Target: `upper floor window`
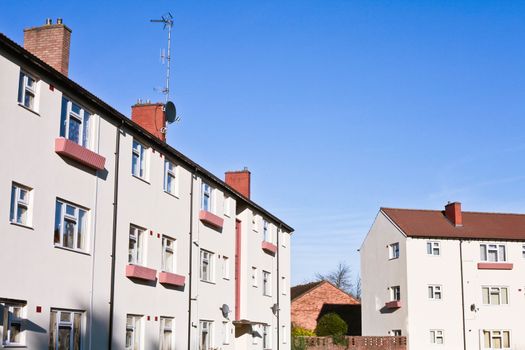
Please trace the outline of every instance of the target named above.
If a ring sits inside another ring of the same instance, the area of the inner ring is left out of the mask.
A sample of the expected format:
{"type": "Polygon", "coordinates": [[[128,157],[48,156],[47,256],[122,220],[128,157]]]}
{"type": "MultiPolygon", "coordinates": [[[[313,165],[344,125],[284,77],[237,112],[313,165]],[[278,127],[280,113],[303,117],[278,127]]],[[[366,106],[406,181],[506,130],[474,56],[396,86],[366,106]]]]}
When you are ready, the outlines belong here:
{"type": "Polygon", "coordinates": [[[270,242],[271,240],[271,234],[268,221],[267,221],[263,219],[263,240],[267,242],[270,242]]]}
{"type": "Polygon", "coordinates": [[[130,315],[128,314],[126,318],[126,327],[125,350],[138,350],[142,349],[141,335],[142,329],[142,322],[143,316],[139,315],[130,315]]]}
{"type": "Polygon", "coordinates": [[[287,285],[286,277],[284,276],[282,276],[281,279],[281,285],[282,295],[286,295],[287,293],[288,288],[287,285]]]}
{"type": "Polygon", "coordinates": [[[225,196],[224,199],[224,215],[230,217],[231,215],[231,207],[232,207],[231,203],[232,199],[228,196],[225,196]]]}
{"type": "Polygon", "coordinates": [[[480,244],[480,261],[497,262],[506,262],[506,246],[502,244],[480,244]]]}
{"type": "Polygon", "coordinates": [[[11,199],[10,208],[10,222],[19,224],[27,226],[31,226],[31,203],[32,199],[31,196],[32,190],[24,186],[19,185],[15,183],[12,183],[11,199]]]}
{"type": "Polygon", "coordinates": [[[429,285],[428,288],[428,295],[429,299],[437,300],[441,300],[442,298],[442,287],[439,285],[429,285]]]}
{"type": "Polygon", "coordinates": [[[440,254],[440,242],[432,241],[434,242],[427,242],[427,254],[437,256],[441,255],[440,254]]]}
{"type": "Polygon", "coordinates": [[[396,337],[402,336],[402,331],[399,329],[395,329],[390,332],[392,335],[393,336],[398,336],[396,337]]]}
{"type": "Polygon", "coordinates": [[[131,264],[142,265],[144,259],[143,254],[143,250],[144,230],[136,226],[130,225],[129,237],[128,250],[128,263],[131,264]]]}
{"type": "Polygon", "coordinates": [[[510,330],[483,330],[483,340],[484,344],[483,349],[511,349],[510,334],[510,330]]]}
{"type": "Polygon", "coordinates": [[[202,210],[212,212],[212,189],[210,185],[204,182],[202,183],[201,208],[202,210]]]}
{"type": "Polygon", "coordinates": [[[287,246],[288,234],[284,231],[279,229],[278,231],[279,237],[280,237],[282,242],[281,241],[282,247],[286,247],[287,246]]]}
{"type": "Polygon", "coordinates": [[[253,266],[252,265],[252,270],[251,274],[252,284],[253,287],[257,287],[258,284],[257,279],[258,281],[258,276],[257,267],[253,266]]]}
{"type": "Polygon", "coordinates": [[[392,286],[394,287],[390,287],[390,300],[393,301],[399,301],[401,300],[400,295],[400,286],[392,286]]]}
{"type": "Polygon", "coordinates": [[[272,348],[271,333],[271,326],[267,325],[264,325],[263,328],[263,349],[270,349],[272,348]]]}
{"type": "Polygon", "coordinates": [[[164,191],[174,195],[176,194],[176,167],[173,162],[166,160],[165,159],[164,180],[164,191]]]}
{"type": "Polygon", "coordinates": [[[49,349],[61,350],[62,349],[82,349],[81,338],[83,312],[79,312],[54,309],[51,310],[50,325],[50,345],[49,349]]]}
{"type": "Polygon", "coordinates": [[[146,178],[146,157],[145,146],[139,142],[133,139],[132,160],[132,174],[137,177],[144,179],[146,178]]]}
{"type": "Polygon", "coordinates": [[[176,241],[166,236],[162,236],[162,270],[166,272],[172,272],[172,273],[176,271],[175,264],[176,249],[175,247],[176,241]]]}
{"type": "Polygon", "coordinates": [[[395,259],[399,258],[400,252],[400,250],[399,243],[394,243],[389,245],[389,259],[395,259]]]}
{"type": "Polygon", "coordinates": [[[85,251],[88,231],[88,210],[85,209],[71,203],[57,199],[56,204],[54,239],[54,245],[75,250],[85,251]]]}
{"type": "Polygon", "coordinates": [[[525,258],[525,244],[523,245],[522,246],[522,257],[525,258]]]}
{"type": "Polygon", "coordinates": [[[25,303],[16,303],[8,302],[4,303],[0,302],[0,310],[4,309],[1,314],[3,322],[3,328],[2,345],[8,347],[25,346],[25,324],[24,319],[25,307],[25,303]]]}
{"type": "Polygon", "coordinates": [[[231,324],[227,321],[223,321],[223,344],[225,345],[230,344],[230,336],[232,332],[231,329],[231,324]]]}
{"type": "Polygon", "coordinates": [[[492,287],[486,286],[488,287],[482,287],[482,296],[484,305],[499,305],[508,304],[508,287],[492,287]]]}
{"type": "Polygon", "coordinates": [[[90,148],[90,130],[91,114],[79,105],[63,96],[62,101],[60,136],[64,137],[86,148],[90,148]]]}
{"type": "Polygon", "coordinates": [[[430,330],[430,343],[433,344],[444,344],[444,331],[442,330],[430,330]]]}
{"type": "Polygon", "coordinates": [[[271,296],[272,283],[271,278],[271,273],[267,271],[263,271],[263,295],[267,296],[271,296]]]}
{"type": "Polygon", "coordinates": [[[174,319],[169,317],[160,317],[160,350],[169,350],[174,349],[174,319]]]}
{"type": "Polygon", "coordinates": [[[36,110],[35,100],[36,92],[36,79],[26,73],[21,71],[20,74],[18,96],[18,102],[22,105],[32,110],[36,110]]]}
{"type": "Polygon", "coordinates": [[[223,279],[229,280],[230,278],[230,264],[229,259],[228,257],[223,255],[222,260],[222,275],[223,279]]]}
{"type": "Polygon", "coordinates": [[[200,278],[202,281],[213,282],[213,260],[214,254],[208,251],[204,250],[201,249],[200,256],[200,278]]]}

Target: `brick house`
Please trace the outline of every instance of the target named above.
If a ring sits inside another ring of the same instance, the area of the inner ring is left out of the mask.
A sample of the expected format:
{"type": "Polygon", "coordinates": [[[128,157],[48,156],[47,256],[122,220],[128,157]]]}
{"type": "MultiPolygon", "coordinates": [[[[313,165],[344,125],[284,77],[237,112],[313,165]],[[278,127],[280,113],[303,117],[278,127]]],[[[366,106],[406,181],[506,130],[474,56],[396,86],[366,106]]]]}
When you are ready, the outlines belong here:
{"type": "Polygon", "coordinates": [[[338,288],[334,285],[327,281],[320,281],[291,287],[291,317],[292,325],[311,330],[315,329],[318,319],[325,314],[329,312],[335,312],[345,320],[348,325],[348,335],[361,335],[361,321],[360,319],[361,309],[359,301],[347,293],[338,288]]]}

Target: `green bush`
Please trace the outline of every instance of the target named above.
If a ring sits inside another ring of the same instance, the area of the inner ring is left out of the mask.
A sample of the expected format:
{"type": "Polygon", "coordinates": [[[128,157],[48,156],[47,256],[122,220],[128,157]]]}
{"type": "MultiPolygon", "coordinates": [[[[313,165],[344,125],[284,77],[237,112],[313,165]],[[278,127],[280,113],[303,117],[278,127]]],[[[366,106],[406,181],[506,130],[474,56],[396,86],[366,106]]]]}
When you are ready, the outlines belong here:
{"type": "Polygon", "coordinates": [[[348,327],[346,323],[340,316],[335,313],[327,313],[319,319],[315,332],[319,336],[343,336],[347,333],[348,327]]]}
{"type": "Polygon", "coordinates": [[[300,327],[292,327],[292,332],[291,330],[292,336],[292,337],[303,336],[307,336],[307,337],[311,336],[312,337],[316,335],[313,331],[300,327]]]}

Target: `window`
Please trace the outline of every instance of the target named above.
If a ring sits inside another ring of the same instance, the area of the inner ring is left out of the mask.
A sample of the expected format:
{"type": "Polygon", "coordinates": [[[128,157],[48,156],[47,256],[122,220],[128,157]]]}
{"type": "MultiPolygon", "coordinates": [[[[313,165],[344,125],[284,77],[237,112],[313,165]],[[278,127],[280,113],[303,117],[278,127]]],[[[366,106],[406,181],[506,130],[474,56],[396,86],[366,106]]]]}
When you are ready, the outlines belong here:
{"type": "Polygon", "coordinates": [[[506,249],[505,245],[501,244],[480,244],[480,261],[497,262],[506,262],[506,249]]]}
{"type": "Polygon", "coordinates": [[[81,336],[83,312],[52,309],[50,317],[50,343],[49,349],[54,349],[58,350],[65,349],[81,349],[81,336]]]}
{"type": "Polygon", "coordinates": [[[511,347],[510,334],[510,330],[483,330],[484,345],[483,349],[510,349],[511,347]]]}
{"type": "Polygon", "coordinates": [[[176,270],[176,241],[166,236],[162,236],[162,271],[174,273],[176,270]]]}
{"type": "Polygon", "coordinates": [[[427,254],[437,256],[441,255],[440,254],[440,242],[427,242],[427,254]]]}
{"type": "Polygon", "coordinates": [[[482,287],[482,296],[484,305],[497,305],[508,304],[508,287],[482,287]]]}
{"type": "Polygon", "coordinates": [[[203,182],[202,185],[202,189],[201,208],[202,210],[212,212],[212,188],[208,184],[203,182]]]}
{"type": "Polygon", "coordinates": [[[230,340],[231,330],[230,323],[226,321],[223,321],[223,344],[226,344],[224,345],[230,344],[230,340]]]}
{"type": "Polygon", "coordinates": [[[263,326],[263,349],[271,349],[272,346],[271,341],[271,327],[267,325],[263,326]]]}
{"type": "Polygon", "coordinates": [[[132,175],[133,175],[142,179],[146,179],[146,150],[144,145],[137,141],[133,139],[132,160],[132,175]]]}
{"type": "Polygon", "coordinates": [[[144,263],[143,250],[144,230],[136,226],[130,225],[129,237],[128,252],[128,264],[143,265],[144,263]]]}
{"type": "Polygon", "coordinates": [[[142,322],[143,316],[139,315],[132,315],[128,314],[126,318],[126,327],[125,350],[138,350],[142,349],[142,322]]]}
{"type": "Polygon", "coordinates": [[[253,231],[258,232],[259,229],[258,224],[258,218],[256,214],[253,214],[252,219],[252,227],[253,231]]]}
{"type": "Polygon", "coordinates": [[[286,278],[287,277],[283,276],[281,278],[281,285],[282,295],[286,295],[287,293],[287,288],[288,290],[286,278]]]}
{"type": "Polygon", "coordinates": [[[171,161],[165,160],[164,182],[164,191],[171,194],[176,195],[176,167],[171,161]]]}
{"type": "Polygon", "coordinates": [[[271,235],[269,229],[269,225],[267,221],[265,220],[263,220],[263,240],[266,242],[271,242],[271,235]]]}
{"type": "Polygon", "coordinates": [[[400,299],[400,286],[392,286],[394,287],[390,287],[390,295],[391,301],[399,301],[400,299]]]}
{"type": "Polygon", "coordinates": [[[174,319],[169,317],[160,317],[160,350],[170,350],[174,349],[174,319]]]}
{"type": "Polygon", "coordinates": [[[396,330],[392,330],[390,333],[393,335],[391,336],[398,336],[396,337],[402,336],[402,334],[401,330],[397,329],[394,329],[396,330]]]}
{"type": "Polygon", "coordinates": [[[253,266],[252,267],[252,275],[251,273],[252,285],[253,287],[257,287],[258,285],[258,281],[257,283],[258,277],[257,268],[253,266]]]}
{"type": "Polygon", "coordinates": [[[36,80],[25,72],[20,72],[19,86],[18,95],[18,102],[22,105],[32,110],[36,110],[35,102],[36,90],[36,80]]]}
{"type": "Polygon", "coordinates": [[[266,271],[263,271],[263,294],[266,296],[271,296],[271,273],[266,271]]]}
{"type": "Polygon", "coordinates": [[[232,216],[231,215],[231,203],[232,199],[230,197],[226,196],[224,198],[224,215],[228,217],[232,216]]]}
{"type": "Polygon", "coordinates": [[[280,235],[282,243],[282,247],[286,247],[287,246],[288,234],[285,232],[281,230],[278,230],[278,234],[280,235]]]}
{"type": "Polygon", "coordinates": [[[525,244],[523,245],[522,246],[522,257],[525,258],[525,244]]]}
{"type": "Polygon", "coordinates": [[[206,350],[211,349],[213,345],[213,338],[212,340],[213,333],[213,322],[211,321],[205,321],[201,320],[200,323],[200,346],[199,350],[206,350]]]}
{"type": "Polygon", "coordinates": [[[399,258],[400,251],[399,247],[399,243],[394,243],[389,245],[389,259],[395,259],[399,258]]]}
{"type": "Polygon", "coordinates": [[[288,340],[288,335],[286,329],[286,325],[282,325],[282,342],[283,344],[287,344],[288,340]]]}
{"type": "Polygon", "coordinates": [[[442,287],[439,285],[429,285],[428,288],[428,295],[429,299],[437,300],[441,300],[442,298],[442,287]]]}
{"type": "Polygon", "coordinates": [[[0,302],[0,310],[4,309],[1,314],[3,322],[3,328],[2,345],[6,346],[25,346],[25,325],[23,320],[25,311],[25,303],[16,303],[6,302],[4,303],[0,302]]]}
{"type": "Polygon", "coordinates": [[[214,254],[210,252],[205,250],[201,250],[200,255],[201,266],[200,271],[200,278],[202,281],[213,282],[213,260],[214,254]]]}
{"type": "Polygon", "coordinates": [[[86,251],[86,236],[88,232],[88,211],[73,204],[57,199],[56,204],[55,220],[54,241],[55,246],[58,246],[74,250],[86,251]]]}
{"type": "Polygon", "coordinates": [[[230,278],[230,264],[229,259],[227,256],[223,256],[222,259],[222,273],[223,279],[229,280],[230,278]]]}
{"type": "Polygon", "coordinates": [[[13,183],[12,186],[11,196],[10,215],[10,222],[27,226],[31,226],[31,196],[32,190],[26,187],[13,183]]]}
{"type": "Polygon", "coordinates": [[[444,344],[444,334],[443,330],[430,330],[430,343],[433,344],[444,344]]]}
{"type": "Polygon", "coordinates": [[[84,147],[90,148],[90,130],[91,114],[79,105],[71,101],[67,98],[63,96],[62,101],[61,119],[60,132],[60,136],[64,137],[84,147]]]}

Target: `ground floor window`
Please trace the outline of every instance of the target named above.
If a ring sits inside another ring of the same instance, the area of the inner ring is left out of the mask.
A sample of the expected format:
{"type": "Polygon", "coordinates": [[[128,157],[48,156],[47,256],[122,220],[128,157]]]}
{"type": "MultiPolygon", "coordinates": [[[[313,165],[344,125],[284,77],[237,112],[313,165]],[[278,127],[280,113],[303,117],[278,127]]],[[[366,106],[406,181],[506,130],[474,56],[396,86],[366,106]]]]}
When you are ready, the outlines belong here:
{"type": "Polygon", "coordinates": [[[64,349],[72,349],[76,350],[81,349],[81,339],[83,311],[76,311],[53,309],[52,308],[50,316],[50,340],[49,349],[61,350],[64,349]]]}
{"type": "Polygon", "coordinates": [[[270,349],[272,348],[271,331],[271,327],[267,325],[263,326],[263,349],[270,349]]]}
{"type": "Polygon", "coordinates": [[[483,330],[483,349],[510,349],[511,347],[510,331],[506,330],[483,330]]]}
{"type": "Polygon", "coordinates": [[[23,319],[25,311],[25,302],[2,302],[0,299],[0,309],[3,322],[2,333],[2,345],[7,346],[25,346],[25,332],[23,319]]]}
{"type": "Polygon", "coordinates": [[[210,321],[201,320],[200,323],[200,340],[199,344],[200,344],[199,350],[210,350],[213,345],[212,333],[213,331],[213,323],[214,322],[210,321]]]}
{"type": "Polygon", "coordinates": [[[125,350],[138,350],[142,349],[141,332],[142,334],[142,320],[143,316],[139,315],[132,315],[128,314],[126,317],[126,327],[125,350]]]}
{"type": "Polygon", "coordinates": [[[170,350],[174,349],[174,319],[169,317],[160,317],[160,350],[170,350]]]}

